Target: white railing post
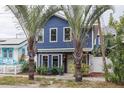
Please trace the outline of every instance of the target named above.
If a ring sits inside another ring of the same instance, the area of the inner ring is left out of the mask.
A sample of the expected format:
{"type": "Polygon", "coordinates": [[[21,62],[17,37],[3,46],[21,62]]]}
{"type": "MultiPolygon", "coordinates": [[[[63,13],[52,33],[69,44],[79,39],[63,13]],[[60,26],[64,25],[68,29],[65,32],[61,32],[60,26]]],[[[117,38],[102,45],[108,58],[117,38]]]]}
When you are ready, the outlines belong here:
{"type": "Polygon", "coordinates": [[[3,75],[5,72],[6,66],[4,64],[3,69],[3,75]]]}
{"type": "Polygon", "coordinates": [[[16,66],[15,64],[14,71],[15,76],[16,74],[16,66]]]}
{"type": "Polygon", "coordinates": [[[16,74],[20,72],[21,72],[21,65],[17,64],[18,65],[4,65],[0,66],[0,73],[3,74],[9,73],[17,75],[16,74]]]}

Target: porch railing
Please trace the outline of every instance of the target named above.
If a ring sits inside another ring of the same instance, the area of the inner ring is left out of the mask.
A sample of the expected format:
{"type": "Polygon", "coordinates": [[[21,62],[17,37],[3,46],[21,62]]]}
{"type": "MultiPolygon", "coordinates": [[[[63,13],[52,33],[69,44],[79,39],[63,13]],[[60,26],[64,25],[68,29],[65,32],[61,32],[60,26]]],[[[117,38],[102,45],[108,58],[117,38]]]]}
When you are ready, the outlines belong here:
{"type": "Polygon", "coordinates": [[[15,65],[0,65],[0,74],[15,74],[15,75],[20,72],[21,72],[21,68],[22,64],[17,64],[15,65]]]}

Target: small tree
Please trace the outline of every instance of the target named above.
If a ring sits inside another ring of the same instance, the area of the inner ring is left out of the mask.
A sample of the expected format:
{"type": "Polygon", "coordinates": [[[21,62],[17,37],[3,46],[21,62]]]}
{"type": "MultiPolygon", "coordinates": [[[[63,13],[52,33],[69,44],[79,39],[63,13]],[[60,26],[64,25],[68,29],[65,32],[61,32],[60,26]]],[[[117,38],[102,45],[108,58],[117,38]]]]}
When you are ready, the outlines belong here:
{"type": "Polygon", "coordinates": [[[120,84],[124,84],[124,42],[123,44],[124,38],[124,16],[121,16],[119,21],[114,22],[110,22],[114,24],[115,25],[111,25],[111,24],[109,25],[116,29],[117,36],[116,36],[115,40],[114,44],[115,43],[113,47],[112,47],[110,51],[109,58],[111,59],[113,66],[113,73],[108,75],[109,81],[110,81],[120,84]]]}
{"type": "Polygon", "coordinates": [[[123,38],[122,34],[124,34],[124,30],[122,28],[122,31],[121,29],[117,35],[115,43],[116,43],[116,47],[113,48],[113,50],[112,48],[110,53],[109,56],[112,62],[113,66],[113,73],[111,76],[111,73],[109,79],[110,77],[110,81],[117,83],[119,83],[124,84],[124,45],[122,39],[123,38]]]}
{"type": "Polygon", "coordinates": [[[43,5],[38,6],[40,5],[31,6],[30,4],[30,6],[24,5],[18,5],[12,6],[10,5],[8,6],[9,8],[12,12],[14,14],[23,30],[24,31],[27,38],[28,43],[28,47],[29,63],[29,78],[30,80],[34,80],[34,58],[37,51],[36,50],[36,41],[38,40],[36,40],[38,36],[38,34],[44,26],[45,24],[53,14],[60,10],[61,9],[57,7],[59,6],[50,5],[52,6],[47,6],[47,7],[43,5]]]}
{"type": "Polygon", "coordinates": [[[100,16],[106,11],[112,8],[111,6],[99,6],[97,9],[95,6],[89,5],[84,6],[82,5],[65,5],[67,6],[62,6],[62,8],[67,19],[70,27],[72,28],[72,39],[74,43],[74,49],[75,47],[73,55],[75,64],[75,80],[78,81],[82,81],[81,65],[81,63],[83,55],[83,49],[82,49],[86,40],[87,33],[92,30],[93,25],[100,16]]]}

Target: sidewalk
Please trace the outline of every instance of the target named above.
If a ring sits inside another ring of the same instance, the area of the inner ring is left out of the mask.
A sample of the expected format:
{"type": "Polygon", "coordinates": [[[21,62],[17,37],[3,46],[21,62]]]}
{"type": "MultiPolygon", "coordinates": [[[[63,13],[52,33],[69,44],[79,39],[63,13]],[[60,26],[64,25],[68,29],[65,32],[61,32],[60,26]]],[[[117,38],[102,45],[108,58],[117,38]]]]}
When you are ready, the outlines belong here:
{"type": "MultiPolygon", "coordinates": [[[[75,79],[73,75],[74,74],[65,74],[61,76],[60,75],[52,76],[45,76],[39,75],[35,75],[35,77],[46,78],[52,78],[59,79],[70,80],[74,80],[75,79]]],[[[83,80],[96,81],[105,81],[104,77],[83,77],[83,80]]],[[[21,77],[28,77],[28,75],[19,75],[5,74],[0,74],[0,77],[8,76],[21,77]]]]}

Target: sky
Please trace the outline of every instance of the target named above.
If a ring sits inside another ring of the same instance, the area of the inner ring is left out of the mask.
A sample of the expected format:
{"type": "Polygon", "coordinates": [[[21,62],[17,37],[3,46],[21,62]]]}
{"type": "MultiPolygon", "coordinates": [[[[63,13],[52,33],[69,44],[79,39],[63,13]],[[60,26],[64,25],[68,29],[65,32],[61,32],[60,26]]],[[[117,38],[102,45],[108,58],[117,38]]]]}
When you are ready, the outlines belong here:
{"type": "MultiPolygon", "coordinates": [[[[17,22],[17,20],[12,13],[5,8],[5,6],[0,6],[0,38],[16,38],[16,34],[24,34],[23,30],[22,29],[18,27],[17,22]]],[[[123,15],[124,7],[124,5],[116,5],[118,6],[114,6],[115,11],[114,11],[113,15],[115,20],[119,20],[119,17],[123,15]]],[[[108,23],[110,13],[113,13],[111,12],[113,11],[109,10],[107,11],[102,15],[101,19],[102,25],[103,27],[107,25],[108,23]]]]}

